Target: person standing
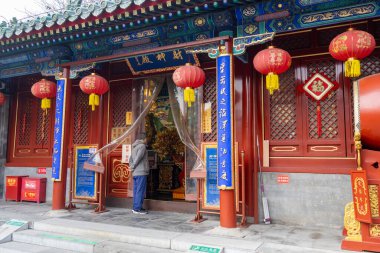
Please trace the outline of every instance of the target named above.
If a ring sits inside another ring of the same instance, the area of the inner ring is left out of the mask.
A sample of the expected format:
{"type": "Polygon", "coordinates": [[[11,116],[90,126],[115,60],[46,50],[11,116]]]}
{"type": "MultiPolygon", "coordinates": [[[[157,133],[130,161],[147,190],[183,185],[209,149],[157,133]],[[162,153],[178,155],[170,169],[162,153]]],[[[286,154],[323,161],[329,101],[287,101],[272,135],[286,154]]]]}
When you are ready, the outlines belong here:
{"type": "Polygon", "coordinates": [[[146,210],[142,208],[144,200],[146,190],[147,182],[147,177],[149,173],[148,153],[146,147],[146,138],[145,134],[139,134],[137,139],[132,145],[132,149],[129,164],[132,171],[133,181],[133,207],[132,212],[136,214],[147,214],[146,210]]]}

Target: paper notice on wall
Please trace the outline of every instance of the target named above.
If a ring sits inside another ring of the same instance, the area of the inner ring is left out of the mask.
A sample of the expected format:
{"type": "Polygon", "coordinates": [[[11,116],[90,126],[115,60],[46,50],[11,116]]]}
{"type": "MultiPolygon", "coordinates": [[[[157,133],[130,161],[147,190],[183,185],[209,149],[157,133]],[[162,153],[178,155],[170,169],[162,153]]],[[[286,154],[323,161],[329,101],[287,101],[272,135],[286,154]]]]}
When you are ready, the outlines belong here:
{"type": "Polygon", "coordinates": [[[123,144],[122,147],[122,163],[129,163],[129,159],[131,155],[131,145],[129,144],[123,144]]]}
{"type": "Polygon", "coordinates": [[[212,131],[212,103],[210,102],[208,102],[203,104],[202,117],[202,133],[211,133],[212,131]]]}

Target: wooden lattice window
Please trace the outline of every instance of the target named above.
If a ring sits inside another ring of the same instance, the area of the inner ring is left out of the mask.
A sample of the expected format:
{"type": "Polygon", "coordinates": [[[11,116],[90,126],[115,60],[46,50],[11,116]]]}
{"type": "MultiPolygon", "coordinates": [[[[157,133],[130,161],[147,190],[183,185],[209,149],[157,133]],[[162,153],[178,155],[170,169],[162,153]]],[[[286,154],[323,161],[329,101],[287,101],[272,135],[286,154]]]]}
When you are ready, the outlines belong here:
{"type": "Polygon", "coordinates": [[[217,140],[217,113],[216,92],[216,77],[215,73],[207,73],[207,76],[205,84],[203,86],[203,103],[211,102],[212,113],[211,114],[212,119],[211,123],[212,127],[212,131],[213,132],[209,133],[202,134],[202,141],[205,142],[216,142],[217,140]]]}
{"type": "Polygon", "coordinates": [[[344,89],[342,74],[342,63],[336,61],[329,57],[317,58],[308,57],[304,59],[294,59],[292,66],[289,70],[280,76],[280,90],[275,92],[271,97],[268,92],[264,90],[264,124],[265,138],[270,141],[270,156],[347,156],[345,122],[349,120],[345,118],[344,89]],[[324,73],[330,80],[339,82],[339,88],[328,96],[325,100],[320,103],[322,116],[322,135],[318,136],[317,113],[317,103],[299,90],[300,86],[311,76],[317,72],[324,73]]]}
{"type": "Polygon", "coordinates": [[[41,100],[35,97],[28,91],[21,91],[16,94],[15,105],[16,109],[12,124],[14,125],[14,136],[13,134],[14,142],[14,146],[10,148],[12,153],[10,159],[12,162],[17,161],[17,158],[48,158],[51,156],[52,142],[53,137],[52,126],[54,112],[54,99],[52,103],[53,107],[45,112],[40,107],[41,100]]]}
{"type": "Polygon", "coordinates": [[[281,76],[281,89],[279,92],[275,92],[270,98],[270,134],[272,140],[295,140],[297,136],[296,98],[296,87],[294,71],[294,67],[290,67],[292,68],[281,76]]]}
{"type": "Polygon", "coordinates": [[[112,126],[115,127],[125,127],[126,125],[126,112],[132,112],[132,95],[133,85],[129,83],[122,85],[114,85],[111,87],[112,107],[112,126]]]}
{"type": "Polygon", "coordinates": [[[73,134],[73,144],[89,144],[89,138],[90,130],[89,132],[90,115],[91,111],[88,105],[88,95],[84,93],[78,89],[74,89],[74,91],[72,95],[74,103],[73,104],[73,120],[71,125],[74,127],[72,128],[73,134]]]}

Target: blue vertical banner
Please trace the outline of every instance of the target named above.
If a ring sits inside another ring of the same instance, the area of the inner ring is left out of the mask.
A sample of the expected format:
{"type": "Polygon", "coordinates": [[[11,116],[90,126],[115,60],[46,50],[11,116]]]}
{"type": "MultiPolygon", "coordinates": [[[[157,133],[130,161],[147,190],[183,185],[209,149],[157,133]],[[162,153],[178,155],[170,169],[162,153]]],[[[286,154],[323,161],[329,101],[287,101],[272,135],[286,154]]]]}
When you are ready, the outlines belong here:
{"type": "Polygon", "coordinates": [[[65,118],[65,106],[66,98],[65,93],[66,83],[66,79],[59,79],[57,82],[56,106],[55,116],[54,137],[52,169],[52,181],[61,181],[62,156],[63,146],[63,142],[64,130],[63,130],[65,118]]]}
{"type": "Polygon", "coordinates": [[[233,110],[234,102],[234,84],[232,64],[233,56],[228,54],[226,55],[220,55],[217,59],[217,130],[218,134],[217,143],[218,150],[217,154],[218,160],[218,188],[222,190],[229,189],[234,189],[234,108],[233,110]]]}

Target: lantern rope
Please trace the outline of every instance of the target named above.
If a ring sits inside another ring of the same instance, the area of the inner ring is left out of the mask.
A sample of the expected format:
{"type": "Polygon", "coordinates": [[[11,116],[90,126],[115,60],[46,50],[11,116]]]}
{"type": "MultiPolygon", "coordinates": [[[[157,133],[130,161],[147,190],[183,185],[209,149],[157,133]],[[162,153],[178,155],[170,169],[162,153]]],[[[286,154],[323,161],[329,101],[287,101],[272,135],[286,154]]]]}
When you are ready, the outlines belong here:
{"type": "Polygon", "coordinates": [[[348,77],[352,78],[354,77],[358,77],[361,75],[360,62],[359,60],[352,57],[353,58],[349,58],[346,62],[345,60],[345,76],[348,77]]]}
{"type": "Polygon", "coordinates": [[[190,87],[186,87],[184,91],[184,101],[188,103],[188,107],[191,107],[192,103],[196,102],[195,101],[195,93],[194,89],[193,89],[190,87]]]}
{"type": "Polygon", "coordinates": [[[274,91],[279,89],[279,79],[278,75],[272,72],[271,72],[267,74],[266,79],[266,87],[269,91],[271,96],[272,95],[274,91]]]}

